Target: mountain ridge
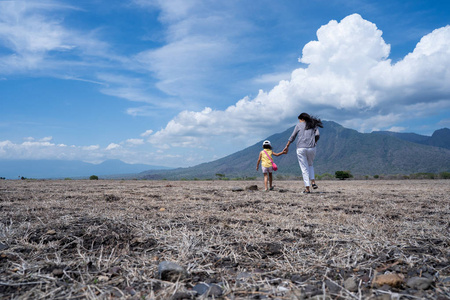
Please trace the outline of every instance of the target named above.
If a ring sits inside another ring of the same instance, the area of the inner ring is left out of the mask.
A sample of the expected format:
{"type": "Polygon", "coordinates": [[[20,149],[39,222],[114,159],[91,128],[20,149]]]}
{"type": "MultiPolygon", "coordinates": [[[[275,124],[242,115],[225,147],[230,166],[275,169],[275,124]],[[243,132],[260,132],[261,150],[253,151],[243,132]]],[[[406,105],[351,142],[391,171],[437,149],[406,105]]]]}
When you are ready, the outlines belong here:
{"type": "MultiPolygon", "coordinates": [[[[315,164],[315,170],[318,175],[326,173],[334,174],[337,170],[349,170],[355,175],[395,174],[428,173],[450,172],[450,129],[444,128],[436,130],[432,136],[424,136],[413,133],[406,133],[384,132],[361,133],[355,130],[346,128],[334,121],[323,121],[325,127],[320,129],[321,137],[318,143],[315,164]]],[[[9,179],[15,179],[22,177],[41,179],[72,178],[87,178],[91,175],[96,175],[102,178],[113,179],[119,178],[130,179],[134,178],[141,179],[208,179],[217,178],[216,174],[222,174],[230,178],[260,177],[260,172],[256,172],[256,164],[263,140],[252,145],[222,158],[209,162],[202,163],[193,167],[172,169],[160,166],[154,166],[139,164],[134,165],[125,163],[119,160],[109,160],[97,165],[76,161],[46,160],[0,160],[0,176],[9,179]]],[[[301,175],[296,156],[295,145],[290,145],[289,154],[273,158],[279,167],[275,175],[297,176],[301,175]]],[[[275,152],[281,152],[291,134],[294,127],[290,127],[286,130],[268,137],[272,144],[275,152]]]]}
{"type": "Polygon", "coordinates": [[[434,146],[443,148],[450,149],[450,128],[443,128],[437,130],[433,132],[432,136],[427,136],[421,135],[414,133],[402,133],[386,131],[374,131],[373,133],[388,135],[394,137],[407,141],[420,144],[434,146]]]}
{"type": "MultiPolygon", "coordinates": [[[[339,170],[349,170],[355,175],[398,174],[407,174],[423,172],[438,173],[450,170],[450,150],[445,148],[437,147],[404,140],[397,137],[378,133],[361,133],[355,130],[346,128],[334,121],[323,121],[324,127],[320,129],[321,137],[318,143],[315,164],[316,174],[332,173],[339,170]]],[[[262,149],[262,141],[230,155],[214,161],[187,168],[179,168],[165,172],[149,171],[141,173],[139,178],[150,179],[194,179],[217,178],[216,174],[222,174],[228,177],[253,177],[261,175],[256,170],[257,157],[262,149]]],[[[301,172],[296,157],[295,145],[291,145],[288,154],[273,158],[280,169],[275,174],[279,175],[300,176],[301,172]]],[[[281,152],[295,127],[291,127],[285,131],[268,137],[272,144],[275,152],[281,152]]]]}

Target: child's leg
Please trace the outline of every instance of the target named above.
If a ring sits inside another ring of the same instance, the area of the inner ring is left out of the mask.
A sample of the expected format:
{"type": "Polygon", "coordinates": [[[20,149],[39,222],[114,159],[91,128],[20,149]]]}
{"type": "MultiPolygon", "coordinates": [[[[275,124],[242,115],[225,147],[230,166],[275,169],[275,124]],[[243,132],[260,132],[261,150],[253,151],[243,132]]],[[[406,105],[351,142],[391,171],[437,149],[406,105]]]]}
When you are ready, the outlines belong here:
{"type": "Polygon", "coordinates": [[[265,191],[269,190],[268,189],[268,174],[266,173],[264,173],[264,179],[265,191]]]}
{"type": "Polygon", "coordinates": [[[269,173],[269,184],[271,185],[269,185],[272,190],[272,180],[273,182],[272,177],[272,173],[269,173]]]}

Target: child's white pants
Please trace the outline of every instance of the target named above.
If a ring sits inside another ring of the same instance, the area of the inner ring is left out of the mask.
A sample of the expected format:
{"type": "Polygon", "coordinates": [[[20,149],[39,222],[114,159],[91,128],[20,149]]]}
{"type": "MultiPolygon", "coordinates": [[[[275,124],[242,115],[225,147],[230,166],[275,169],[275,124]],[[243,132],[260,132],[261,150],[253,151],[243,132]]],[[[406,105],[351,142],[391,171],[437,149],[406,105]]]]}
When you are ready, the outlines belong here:
{"type": "Polygon", "coordinates": [[[313,148],[297,148],[297,155],[299,164],[301,169],[305,187],[310,186],[310,179],[315,179],[314,167],[313,166],[313,161],[315,157],[316,153],[316,149],[315,147],[313,148]]]}

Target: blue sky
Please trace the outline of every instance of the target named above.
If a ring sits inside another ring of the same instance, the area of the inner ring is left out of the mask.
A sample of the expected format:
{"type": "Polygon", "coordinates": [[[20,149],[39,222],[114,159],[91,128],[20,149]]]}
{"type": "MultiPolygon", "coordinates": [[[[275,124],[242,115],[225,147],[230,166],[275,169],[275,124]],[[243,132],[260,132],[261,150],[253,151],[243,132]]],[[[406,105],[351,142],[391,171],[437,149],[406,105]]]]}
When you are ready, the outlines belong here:
{"type": "Polygon", "coordinates": [[[228,0],[224,1],[176,0],[0,1],[0,159],[46,159],[79,160],[98,163],[108,159],[120,159],[126,162],[177,167],[191,166],[228,155],[295,124],[299,113],[306,112],[360,131],[389,130],[431,135],[434,130],[450,126],[450,1],[293,0],[277,1],[228,0]]]}

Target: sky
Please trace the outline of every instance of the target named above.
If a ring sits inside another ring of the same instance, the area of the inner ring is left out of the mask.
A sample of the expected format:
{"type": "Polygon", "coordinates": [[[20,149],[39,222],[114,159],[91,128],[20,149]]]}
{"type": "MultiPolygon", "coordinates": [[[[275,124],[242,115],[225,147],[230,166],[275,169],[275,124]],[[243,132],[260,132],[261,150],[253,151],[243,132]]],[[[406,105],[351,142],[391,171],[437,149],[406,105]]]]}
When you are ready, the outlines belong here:
{"type": "MultiPolygon", "coordinates": [[[[298,116],[302,111],[362,132],[385,130],[431,135],[435,130],[450,126],[450,1],[418,0],[283,0],[279,1],[265,0],[95,0],[83,1],[46,0],[8,1],[0,0],[0,160],[34,159],[80,160],[97,164],[109,159],[119,159],[125,162],[171,167],[187,167],[214,160],[236,152],[296,124],[298,116]]],[[[284,145],[273,145],[276,151],[284,149],[284,145]]]]}

